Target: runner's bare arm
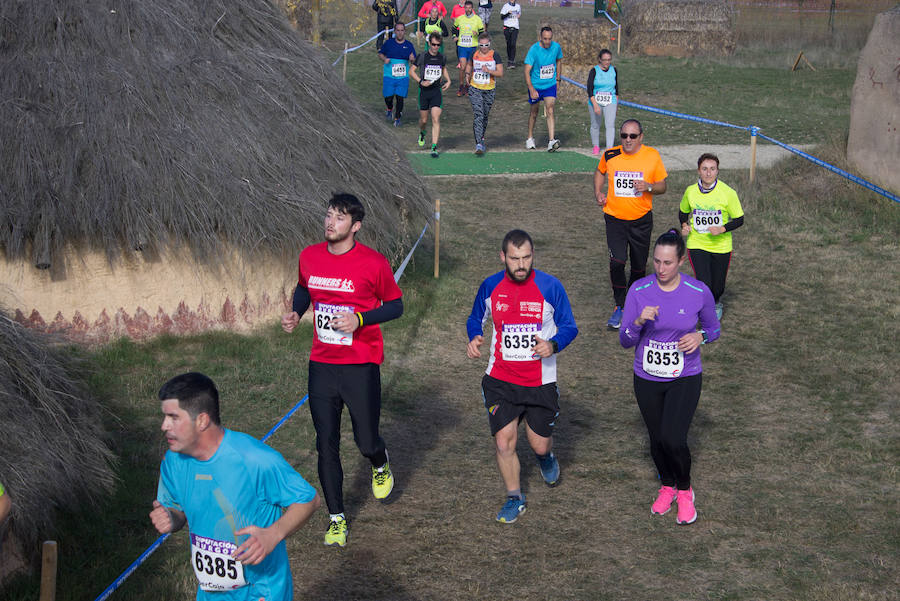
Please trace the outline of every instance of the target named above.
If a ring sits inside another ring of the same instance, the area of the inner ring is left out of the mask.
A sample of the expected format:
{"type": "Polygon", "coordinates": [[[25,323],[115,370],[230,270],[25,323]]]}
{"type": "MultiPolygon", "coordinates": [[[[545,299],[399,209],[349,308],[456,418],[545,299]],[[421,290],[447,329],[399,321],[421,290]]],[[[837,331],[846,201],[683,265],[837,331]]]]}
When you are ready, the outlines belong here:
{"type": "Polygon", "coordinates": [[[250,535],[236,550],[233,555],[235,559],[249,565],[259,564],[280,542],[307,522],[311,516],[321,504],[318,494],[308,503],[296,503],[289,505],[280,518],[267,528],[261,528],[254,526],[249,526],[236,531],[235,535],[250,535]]]}
{"type": "Polygon", "coordinates": [[[594,170],[594,188],[596,201],[601,207],[605,206],[607,201],[606,194],[606,175],[596,169],[594,170]]]}

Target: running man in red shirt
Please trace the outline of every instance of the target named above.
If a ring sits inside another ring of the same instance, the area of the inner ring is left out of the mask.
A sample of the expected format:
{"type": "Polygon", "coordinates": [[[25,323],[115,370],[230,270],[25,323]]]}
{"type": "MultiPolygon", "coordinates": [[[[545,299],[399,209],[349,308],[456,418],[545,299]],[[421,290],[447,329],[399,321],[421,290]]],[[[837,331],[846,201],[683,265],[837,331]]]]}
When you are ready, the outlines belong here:
{"type": "Polygon", "coordinates": [[[355,234],[360,230],[365,211],[359,200],[351,194],[335,194],[329,201],[325,219],[325,241],[305,248],[299,256],[299,280],[293,298],[293,311],[282,316],[282,327],[288,333],[292,332],[311,303],[314,314],[314,337],[310,353],[308,386],[310,411],[317,434],[318,472],[331,521],[324,540],[326,545],[346,546],[348,527],[344,511],[342,487],[343,475],[339,451],[341,414],[345,403],[351,416],[355,440],[360,452],[372,462],[372,491],[377,500],[386,500],[393,489],[393,478],[384,441],[379,434],[381,399],[380,365],[384,358],[382,333],[378,324],[400,317],[403,311],[402,293],[395,281],[388,260],[376,251],[355,241],[355,234]]]}
{"type": "Polygon", "coordinates": [[[490,344],[488,366],[482,380],[482,394],[491,432],[495,439],[497,463],[507,490],[507,500],[496,516],[497,522],[514,523],[527,506],[520,485],[520,465],[516,450],[519,423],[525,417],[527,438],[536,455],[544,482],[553,488],[559,481],[560,468],[552,449],[552,434],[559,411],[559,395],[556,379],[556,354],[572,342],[578,332],[566,292],[559,280],[549,274],[533,269],[533,244],[529,235],[521,230],[512,230],[504,238],[499,255],[506,269],[486,278],[479,288],[467,325],[468,339],[467,354],[469,358],[481,358],[480,348],[484,341],[483,326],[489,315],[492,319],[493,333],[490,344]]]}

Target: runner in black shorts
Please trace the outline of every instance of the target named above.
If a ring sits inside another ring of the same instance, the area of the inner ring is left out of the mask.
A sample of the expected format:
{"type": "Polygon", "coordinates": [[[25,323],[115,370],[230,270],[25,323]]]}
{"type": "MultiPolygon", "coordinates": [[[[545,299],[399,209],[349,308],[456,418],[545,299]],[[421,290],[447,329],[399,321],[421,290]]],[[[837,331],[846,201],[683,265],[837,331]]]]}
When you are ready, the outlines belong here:
{"type": "Polygon", "coordinates": [[[578,332],[566,292],[559,280],[549,274],[533,269],[533,244],[529,235],[521,230],[511,230],[502,241],[500,257],[506,269],[486,278],[479,288],[467,325],[468,339],[467,356],[472,359],[482,357],[480,348],[484,341],[483,325],[490,316],[493,331],[489,348],[489,362],[482,380],[482,393],[492,435],[495,441],[497,463],[506,489],[507,499],[495,517],[500,523],[512,523],[525,511],[526,503],[520,484],[520,465],[516,448],[520,421],[525,418],[527,439],[536,456],[544,482],[551,487],[559,482],[560,465],[552,451],[552,436],[559,409],[556,370],[556,355],[574,339],[578,332]]]}
{"type": "Polygon", "coordinates": [[[437,145],[440,131],[440,116],[442,112],[442,90],[449,88],[451,81],[446,65],[445,57],[439,52],[443,37],[438,33],[434,32],[428,35],[428,51],[419,54],[411,67],[410,77],[419,84],[419,107],[420,111],[418,144],[421,148],[425,145],[426,125],[430,113],[432,122],[432,135],[431,156],[437,159],[438,155],[437,145]],[[445,82],[441,86],[440,81],[445,82]]]}

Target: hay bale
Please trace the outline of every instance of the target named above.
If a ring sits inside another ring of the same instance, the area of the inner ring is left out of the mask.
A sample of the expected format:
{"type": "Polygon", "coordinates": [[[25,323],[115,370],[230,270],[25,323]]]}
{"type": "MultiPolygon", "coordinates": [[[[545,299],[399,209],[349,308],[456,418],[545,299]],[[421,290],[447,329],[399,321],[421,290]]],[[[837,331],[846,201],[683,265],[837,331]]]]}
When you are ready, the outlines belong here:
{"type": "Polygon", "coordinates": [[[734,11],[727,0],[632,0],[624,14],[623,25],[624,40],[629,52],[642,55],[683,57],[694,55],[731,55],[735,49],[734,11]]]}
{"type": "Polygon", "coordinates": [[[616,31],[606,19],[594,19],[589,21],[572,19],[542,19],[537,27],[536,39],[540,39],[540,29],[545,26],[550,26],[553,30],[553,40],[562,46],[564,56],[563,65],[581,65],[594,63],[600,49],[605,48],[615,49],[615,35],[616,31]]]}
{"type": "Polygon", "coordinates": [[[900,121],[900,67],[898,63],[898,41],[900,37],[900,4],[898,6],[877,16],[865,46],[860,54],[855,82],[852,93],[849,137],[847,151],[848,159],[862,175],[895,192],[900,193],[900,139],[898,128],[900,121]]]}
{"type": "MultiPolygon", "coordinates": [[[[585,108],[584,120],[587,120],[587,105],[588,99],[586,90],[567,82],[563,81],[558,88],[558,92],[557,97],[559,101],[572,102],[577,102],[583,104],[585,108]]],[[[563,75],[585,85],[590,69],[597,65],[595,61],[587,64],[574,64],[564,63],[563,68],[563,75]]]]}
{"type": "MultiPolygon", "coordinates": [[[[0,311],[0,419],[5,433],[0,438],[0,478],[14,502],[10,518],[3,528],[8,528],[32,566],[39,559],[40,541],[53,535],[57,509],[68,512],[85,508],[112,491],[114,479],[112,468],[113,454],[103,441],[104,433],[101,427],[101,405],[87,394],[76,377],[78,367],[69,356],[55,350],[48,339],[24,328],[0,311]]],[[[5,569],[8,559],[6,546],[0,553],[5,569]]]]}

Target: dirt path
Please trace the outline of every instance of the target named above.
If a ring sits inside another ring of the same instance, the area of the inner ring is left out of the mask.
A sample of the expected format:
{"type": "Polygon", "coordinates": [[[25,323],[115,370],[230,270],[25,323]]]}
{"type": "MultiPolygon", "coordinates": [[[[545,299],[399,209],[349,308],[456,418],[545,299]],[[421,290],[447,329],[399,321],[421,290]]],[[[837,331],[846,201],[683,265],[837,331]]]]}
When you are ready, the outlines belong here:
{"type": "MultiPolygon", "coordinates": [[[[720,157],[720,169],[750,169],[750,143],[746,145],[733,144],[727,145],[710,145],[706,144],[686,145],[653,146],[660,152],[667,171],[695,171],[697,158],[704,152],[710,152],[720,157]]],[[[757,169],[767,169],[773,167],[777,162],[788,157],[793,153],[773,144],[763,143],[757,145],[757,169]]],[[[505,146],[490,147],[492,152],[524,152],[523,147],[505,146]]],[[[561,147],[562,150],[578,153],[590,157],[591,148],[561,147]]],[[[470,151],[445,150],[443,154],[470,154],[470,151]]],[[[813,149],[814,145],[795,145],[795,147],[808,152],[813,149]]],[[[530,151],[536,153],[541,151],[530,151]]]]}

